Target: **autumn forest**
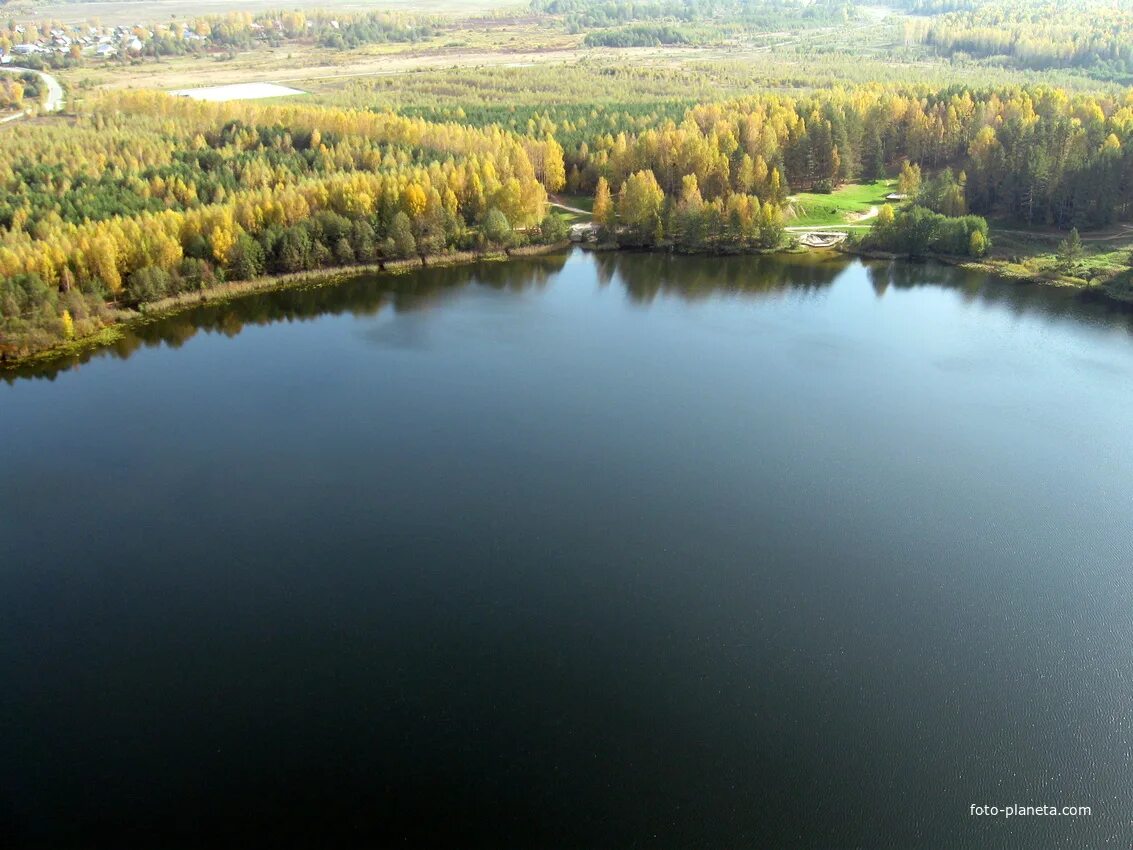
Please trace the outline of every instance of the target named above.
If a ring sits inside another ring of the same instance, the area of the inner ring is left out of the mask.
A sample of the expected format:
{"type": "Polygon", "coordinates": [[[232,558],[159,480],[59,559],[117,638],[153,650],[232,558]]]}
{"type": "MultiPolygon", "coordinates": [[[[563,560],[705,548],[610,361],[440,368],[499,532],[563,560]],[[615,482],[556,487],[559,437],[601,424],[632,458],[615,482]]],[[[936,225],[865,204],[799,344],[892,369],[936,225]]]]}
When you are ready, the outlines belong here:
{"type": "MultiPolygon", "coordinates": [[[[6,128],[0,158],[0,352],[19,355],[92,334],[145,305],[230,282],[358,266],[376,266],[564,242],[570,224],[556,198],[590,199],[594,239],[601,244],[680,251],[737,252],[791,249],[798,193],[832,194],[854,184],[892,179],[893,203],[882,206],[868,232],[850,234],[859,248],[915,256],[985,257],[997,238],[989,224],[1064,232],[1105,231],[1133,218],[1133,92],[1106,84],[1069,87],[1039,78],[978,83],[944,79],[856,81],[834,86],[728,83],[717,96],[689,99],[677,76],[693,72],[680,63],[656,72],[656,94],[609,76],[612,94],[586,99],[593,65],[563,66],[541,96],[544,68],[475,77],[476,95],[415,95],[405,88],[403,104],[361,82],[304,100],[207,103],[158,91],[80,87],[66,116],[45,116],[6,128]]],[[[776,4],[557,3],[532,5],[535,14],[616,54],[620,43],[592,36],[632,25],[685,27],[714,20],[713,34],[756,32],[776,4]]],[[[1020,6],[972,3],[937,10],[916,7],[901,21],[905,38],[948,50],[1072,59],[1090,47],[1113,69],[1125,61],[1124,47],[1063,42],[1057,29],[1029,28],[1027,37],[1051,45],[1046,54],[1021,38],[995,45],[979,33],[1020,6]]],[[[366,19],[332,30],[348,42],[429,38],[444,20],[366,19]]],[[[796,28],[820,30],[837,15],[848,22],[861,19],[854,4],[805,8],[784,3],[779,13],[796,28]]],[[[318,14],[316,27],[288,19],[278,31],[282,40],[309,32],[315,44],[328,45],[331,18],[318,14]]],[[[0,96],[14,102],[40,79],[4,76],[0,96]]],[[[1096,11],[1099,29],[1122,33],[1127,21],[1096,11]]],[[[703,79],[735,74],[706,65],[703,79]]],[[[196,32],[229,32],[216,19],[196,32]]]]}

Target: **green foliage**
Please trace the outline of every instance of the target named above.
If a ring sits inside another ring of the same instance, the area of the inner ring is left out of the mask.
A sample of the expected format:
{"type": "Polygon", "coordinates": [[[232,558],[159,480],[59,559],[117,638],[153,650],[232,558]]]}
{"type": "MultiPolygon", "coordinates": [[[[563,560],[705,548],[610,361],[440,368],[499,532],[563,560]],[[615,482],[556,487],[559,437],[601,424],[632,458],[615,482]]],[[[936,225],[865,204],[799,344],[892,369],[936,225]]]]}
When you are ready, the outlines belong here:
{"type": "Polygon", "coordinates": [[[1085,250],[1078,230],[1075,226],[1060,244],[1058,250],[1058,259],[1064,269],[1069,270],[1073,268],[1075,264],[1083,258],[1085,250]]]}
{"type": "Polygon", "coordinates": [[[637,25],[613,30],[589,32],[584,39],[584,45],[588,47],[614,47],[619,48],[685,44],[689,42],[689,37],[675,27],[660,25],[637,25]]]}
{"type": "Polygon", "coordinates": [[[923,182],[916,194],[916,202],[921,205],[941,214],[952,217],[959,217],[967,214],[966,188],[967,177],[962,171],[957,178],[951,168],[945,168],[937,175],[923,182]]]}
{"type": "Polygon", "coordinates": [[[969,242],[969,256],[976,258],[980,258],[986,255],[988,248],[988,243],[986,234],[978,230],[973,230],[970,235],[969,242]]]}
{"type": "Polygon", "coordinates": [[[310,232],[306,226],[299,224],[286,229],[283,233],[275,247],[272,259],[272,265],[274,270],[285,273],[293,273],[314,268],[313,245],[310,232]]]}
{"type": "Polygon", "coordinates": [[[364,219],[353,221],[351,226],[350,241],[350,246],[357,262],[367,264],[375,262],[378,258],[378,253],[376,245],[376,236],[373,228],[369,222],[364,219]]]}
{"type": "Polygon", "coordinates": [[[235,280],[249,280],[255,278],[264,273],[266,267],[263,247],[254,239],[246,233],[239,237],[234,247],[230,261],[230,277],[235,280]]]}
{"type": "Polygon", "coordinates": [[[898,193],[911,197],[917,196],[920,191],[922,178],[922,171],[918,164],[906,161],[903,164],[898,180],[898,193]]]}
{"type": "Polygon", "coordinates": [[[1008,63],[1022,68],[1041,69],[1071,67],[1083,68],[1102,79],[1126,79],[1133,71],[1133,6],[1108,0],[990,0],[981,3],[963,2],[952,5],[937,1],[915,0],[914,12],[937,16],[914,19],[907,29],[908,36],[947,56],[962,54],[1008,63]]]}
{"type": "Polygon", "coordinates": [[[316,30],[318,43],[322,46],[333,49],[347,49],[360,47],[364,45],[397,42],[415,42],[425,40],[433,36],[436,30],[432,23],[394,17],[386,13],[370,14],[335,18],[336,27],[328,19],[316,30]]]}
{"type": "MultiPolygon", "coordinates": [[[[995,48],[999,58],[977,46],[968,52],[991,61],[1040,67],[1058,54],[1101,76],[1128,66],[1127,11],[1122,4],[1067,0],[1081,20],[1068,30],[1045,0],[896,0],[926,20],[909,23],[907,48],[886,65],[850,59],[857,37],[873,24],[838,29],[857,15],[853,4],[838,0],[535,0],[531,17],[507,11],[475,23],[480,45],[495,30],[551,33],[560,44],[595,46],[584,62],[531,68],[487,67],[318,83],[324,100],[356,109],[180,104],[148,94],[89,95],[72,122],[27,123],[0,150],[0,333],[60,327],[66,310],[79,334],[98,318],[87,302],[136,303],[234,278],[429,255],[457,248],[561,238],[566,224],[544,210],[545,190],[595,196],[594,219],[605,239],[693,251],[743,250],[778,245],[789,192],[799,192],[793,223],[840,221],[882,202],[876,197],[849,199],[855,182],[895,175],[917,206],[898,215],[886,208],[868,241],[904,253],[987,254],[986,214],[1018,224],[1088,229],[1133,220],[1133,96],[1115,89],[1080,94],[1084,81],[1060,75],[1061,89],[982,67],[977,74],[922,61],[929,48],[953,56],[947,33],[995,48]],[[614,65],[603,47],[668,44],[762,45],[767,33],[821,29],[747,63],[718,60],[614,65]],[[989,20],[1006,32],[982,33],[989,20]]],[[[239,49],[298,40],[333,48],[424,39],[468,28],[467,21],[415,15],[285,12],[198,18],[213,43],[239,49]]],[[[155,27],[153,55],[186,49],[169,36],[181,22],[155,27]]],[[[897,35],[894,22],[878,22],[876,45],[897,35]]],[[[39,79],[20,79],[24,97],[38,97],[39,79]]]]}
{"type": "Polygon", "coordinates": [[[990,243],[987,220],[979,216],[950,217],[935,213],[926,208],[915,205],[896,214],[891,222],[879,216],[878,223],[862,242],[864,247],[920,257],[936,254],[979,257],[985,254],[990,243]]]}
{"type": "Polygon", "coordinates": [[[512,244],[515,239],[514,230],[504,214],[498,208],[492,208],[486,215],[481,228],[482,233],[489,244],[506,247],[512,244]]]}
{"type": "Polygon", "coordinates": [[[163,269],[153,266],[146,266],[139,269],[130,275],[126,289],[129,298],[133,303],[138,304],[159,300],[170,294],[171,275],[163,269]]]}
{"type": "Polygon", "coordinates": [[[575,31],[641,22],[676,21],[685,29],[690,25],[706,25],[723,34],[735,28],[755,32],[825,26],[844,23],[854,16],[853,4],[842,0],[712,0],[532,0],[530,7],[536,13],[562,17],[568,30],[575,31]]]}
{"type": "Polygon", "coordinates": [[[218,282],[218,276],[215,269],[208,261],[196,257],[186,256],[179,265],[177,276],[180,282],[179,291],[197,291],[208,288],[218,282]]]}
{"type": "Polygon", "coordinates": [[[53,311],[56,298],[54,290],[46,284],[37,273],[15,275],[9,278],[0,278],[0,318],[15,318],[29,316],[44,307],[53,311]]]}
{"type": "Polygon", "coordinates": [[[550,212],[543,220],[539,227],[539,236],[541,241],[546,244],[553,244],[567,239],[570,232],[569,226],[564,218],[556,212],[550,212]]]}
{"type": "Polygon", "coordinates": [[[398,212],[393,219],[390,226],[388,235],[384,243],[383,254],[391,259],[404,259],[415,255],[417,251],[416,241],[412,231],[412,227],[408,216],[403,212],[398,212]]]}
{"type": "Polygon", "coordinates": [[[1113,278],[1105,284],[1105,289],[1110,296],[1118,300],[1126,302],[1133,303],[1133,270],[1126,270],[1113,278]]]}

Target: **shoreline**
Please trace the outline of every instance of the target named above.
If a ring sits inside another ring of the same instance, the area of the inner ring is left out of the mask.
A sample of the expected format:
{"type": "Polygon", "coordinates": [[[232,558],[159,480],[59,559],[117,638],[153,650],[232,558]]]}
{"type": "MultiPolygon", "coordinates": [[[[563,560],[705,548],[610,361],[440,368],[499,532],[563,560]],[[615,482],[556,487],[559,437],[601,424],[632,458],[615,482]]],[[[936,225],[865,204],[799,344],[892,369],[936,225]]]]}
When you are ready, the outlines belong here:
{"type": "Polygon", "coordinates": [[[146,304],[137,309],[116,310],[117,320],[93,333],[21,355],[0,358],[0,374],[69,357],[80,356],[93,350],[108,347],[119,341],[130,329],[173,316],[203,305],[215,306],[248,295],[303,288],[319,288],[336,284],[345,279],[366,275],[401,275],[418,270],[468,265],[483,262],[502,262],[514,259],[552,254],[568,249],[572,245],[568,240],[546,245],[539,245],[487,252],[462,251],[414,259],[402,259],[381,263],[363,264],[259,277],[251,280],[227,282],[198,292],[183,293],[146,304]]]}
{"type": "MultiPolygon", "coordinates": [[[[218,305],[248,295],[293,289],[325,287],[362,275],[400,275],[423,269],[451,267],[486,262],[503,262],[513,259],[551,254],[575,247],[596,252],[639,250],[675,253],[669,248],[625,248],[614,243],[587,245],[564,240],[556,243],[485,252],[464,251],[412,259],[404,259],[259,277],[252,280],[228,282],[198,292],[177,294],[133,309],[116,311],[121,318],[91,334],[22,355],[0,358],[0,374],[69,357],[74,357],[115,344],[131,329],[178,314],[202,305],[218,305]]],[[[869,260],[916,262],[934,262],[995,276],[1014,282],[1070,289],[1101,296],[1109,303],[1128,307],[1133,301],[1113,293],[1107,287],[1084,285],[1014,272],[993,259],[977,259],[939,254],[917,257],[840,245],[830,249],[800,250],[794,246],[734,253],[755,256],[782,256],[827,252],[869,260]]],[[[715,256],[713,252],[692,252],[687,256],[715,256]]]]}
{"type": "Polygon", "coordinates": [[[1036,285],[1076,291],[1083,294],[1097,295],[1114,305],[1128,305],[1133,303],[1133,298],[1124,297],[1110,290],[1105,284],[1095,285],[1017,271],[1011,267],[1010,261],[986,257],[978,259],[961,256],[942,254],[929,254],[921,256],[855,248],[851,246],[839,246],[835,249],[841,253],[863,259],[912,262],[935,262],[966,270],[995,276],[1011,282],[1036,285]]]}

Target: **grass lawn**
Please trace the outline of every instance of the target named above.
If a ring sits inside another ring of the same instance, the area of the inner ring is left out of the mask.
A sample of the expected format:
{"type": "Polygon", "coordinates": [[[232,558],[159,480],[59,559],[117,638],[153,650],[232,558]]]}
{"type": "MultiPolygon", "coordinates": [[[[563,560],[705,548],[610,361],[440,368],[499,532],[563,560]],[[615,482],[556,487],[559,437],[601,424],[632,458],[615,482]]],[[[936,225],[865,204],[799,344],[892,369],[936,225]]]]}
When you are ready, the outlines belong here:
{"type": "MultiPolygon", "coordinates": [[[[591,211],[593,207],[593,198],[588,196],[563,194],[557,194],[551,197],[552,201],[581,210],[591,211]]],[[[590,223],[592,219],[589,214],[583,214],[552,206],[551,210],[561,216],[569,225],[590,223]]]]}
{"type": "Polygon", "coordinates": [[[590,196],[559,193],[554,195],[552,199],[566,206],[592,211],[594,199],[590,196]]]}
{"type": "Polygon", "coordinates": [[[879,180],[867,183],[844,185],[831,194],[798,193],[793,196],[794,217],[788,216],[785,222],[788,226],[828,226],[852,223],[850,216],[866,214],[872,206],[884,205],[886,195],[896,191],[896,180],[879,180]]]}
{"type": "Polygon", "coordinates": [[[591,217],[587,215],[583,215],[556,207],[549,207],[549,211],[558,215],[569,225],[580,224],[587,224],[591,222],[591,217]]]}

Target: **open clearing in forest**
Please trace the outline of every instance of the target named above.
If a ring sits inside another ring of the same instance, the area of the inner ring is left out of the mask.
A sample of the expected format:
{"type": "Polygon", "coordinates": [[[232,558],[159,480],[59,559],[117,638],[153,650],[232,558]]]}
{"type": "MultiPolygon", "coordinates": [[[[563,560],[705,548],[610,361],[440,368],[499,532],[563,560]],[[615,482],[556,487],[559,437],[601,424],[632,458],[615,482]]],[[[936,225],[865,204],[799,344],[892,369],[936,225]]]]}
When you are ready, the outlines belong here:
{"type": "Polygon", "coordinates": [[[183,96],[195,100],[218,102],[242,100],[252,100],[300,95],[306,93],[300,90],[270,83],[242,83],[220,86],[172,90],[168,93],[177,96],[183,96]]]}
{"type": "Polygon", "coordinates": [[[844,185],[830,194],[812,193],[798,193],[791,197],[791,208],[795,215],[784,222],[792,227],[871,226],[862,222],[874,217],[873,208],[885,204],[885,196],[895,191],[895,180],[879,180],[866,183],[844,185]]]}

